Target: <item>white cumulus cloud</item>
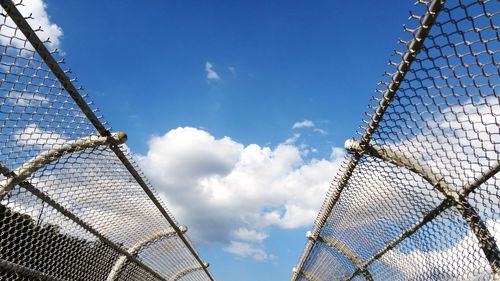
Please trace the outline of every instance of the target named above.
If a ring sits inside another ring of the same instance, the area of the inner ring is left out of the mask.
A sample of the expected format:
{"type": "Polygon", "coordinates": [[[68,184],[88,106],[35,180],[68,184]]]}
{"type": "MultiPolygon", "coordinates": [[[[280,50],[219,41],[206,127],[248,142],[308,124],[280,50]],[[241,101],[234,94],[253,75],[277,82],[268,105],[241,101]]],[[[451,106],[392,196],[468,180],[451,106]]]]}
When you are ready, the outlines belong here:
{"type": "Polygon", "coordinates": [[[30,148],[26,147],[23,149],[33,149],[33,147],[37,147],[37,149],[49,149],[55,145],[61,145],[65,143],[67,139],[66,137],[58,133],[46,130],[37,126],[36,124],[30,124],[23,129],[16,132],[15,137],[17,141],[20,145],[27,146],[31,146],[30,148]]]}
{"type": "Polygon", "coordinates": [[[251,257],[256,260],[261,261],[271,260],[275,257],[265,252],[265,250],[261,248],[257,248],[252,245],[248,243],[241,242],[231,241],[230,245],[225,248],[226,251],[230,253],[234,254],[240,257],[251,257]]]}
{"type": "Polygon", "coordinates": [[[344,154],[332,153],[333,158],[304,161],[299,147],[283,143],[275,147],[260,146],[256,144],[243,145],[228,137],[216,138],[206,131],[189,127],[185,127],[172,130],[161,136],[154,137],[150,140],[148,153],[138,156],[139,162],[148,177],[181,223],[190,226],[190,235],[195,241],[207,244],[222,243],[228,252],[261,260],[269,259],[261,243],[268,237],[268,227],[294,228],[312,225],[330,182],[342,160],[344,154]]]}
{"type": "MultiPolygon", "coordinates": [[[[40,27],[43,31],[37,32],[38,37],[43,41],[50,38],[50,42],[47,44],[49,48],[58,48],[60,44],[63,33],[62,29],[56,24],[51,22],[46,10],[47,7],[43,0],[24,0],[21,5],[16,6],[23,16],[27,17],[31,15],[27,20],[31,27],[36,30],[40,27]]],[[[10,37],[14,35],[14,29],[8,28],[2,28],[2,34],[10,37]]],[[[0,37],[0,42],[3,44],[9,44],[10,39],[6,37],[0,37]]],[[[6,25],[14,27],[15,25],[11,19],[7,17],[6,25]]],[[[13,40],[12,44],[19,46],[23,44],[20,40],[13,40]]],[[[21,32],[17,32],[15,36],[24,40],[25,38],[21,32]]]]}
{"type": "Polygon", "coordinates": [[[242,240],[251,241],[255,241],[259,242],[265,240],[268,236],[268,234],[251,229],[244,228],[240,228],[234,232],[235,237],[240,239],[242,240]]]}

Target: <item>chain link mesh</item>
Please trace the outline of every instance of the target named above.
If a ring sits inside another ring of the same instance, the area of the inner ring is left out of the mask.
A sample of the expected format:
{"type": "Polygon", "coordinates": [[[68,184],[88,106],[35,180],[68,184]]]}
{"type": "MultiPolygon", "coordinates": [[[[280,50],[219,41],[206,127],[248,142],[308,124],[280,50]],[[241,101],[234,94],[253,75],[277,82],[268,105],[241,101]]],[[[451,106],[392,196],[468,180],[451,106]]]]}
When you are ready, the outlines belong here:
{"type": "Polygon", "coordinates": [[[498,64],[500,9],[499,1],[473,0],[440,0],[435,1],[418,1],[405,29],[408,39],[403,40],[394,54],[399,63],[389,62],[397,71],[387,74],[370,106],[375,112],[367,118],[358,134],[360,140],[347,140],[346,145],[348,152],[343,167],[336,177],[328,193],[312,232],[308,233],[309,240],[291,280],[500,280],[500,254],[498,243],[500,236],[500,176],[500,98],[495,91],[500,82],[498,64]]]}
{"type": "Polygon", "coordinates": [[[66,71],[58,71],[59,64],[51,64],[57,54],[48,52],[27,23],[10,0],[1,0],[2,12],[0,19],[0,255],[0,280],[213,280],[191,243],[146,180],[133,160],[125,145],[121,144],[111,130],[87,96],[79,96],[83,89],[74,87],[74,80],[67,80],[66,71]]]}

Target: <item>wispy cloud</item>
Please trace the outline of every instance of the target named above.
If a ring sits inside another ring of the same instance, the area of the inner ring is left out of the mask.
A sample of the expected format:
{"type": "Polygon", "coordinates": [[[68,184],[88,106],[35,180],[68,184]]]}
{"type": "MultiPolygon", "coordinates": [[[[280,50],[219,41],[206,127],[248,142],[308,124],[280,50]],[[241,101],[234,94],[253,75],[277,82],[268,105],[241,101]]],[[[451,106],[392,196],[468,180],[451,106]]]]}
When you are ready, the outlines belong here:
{"type": "Polygon", "coordinates": [[[289,145],[294,143],[299,139],[301,135],[298,133],[294,133],[291,137],[285,140],[284,144],[288,144],[289,145]]]}
{"type": "Polygon", "coordinates": [[[216,81],[220,80],[220,76],[219,75],[215,70],[213,64],[207,61],[205,64],[206,78],[211,81],[216,81]]]}
{"type": "Polygon", "coordinates": [[[323,135],[327,135],[328,133],[327,134],[326,130],[320,128],[317,128],[313,129],[313,131],[319,133],[323,135]]]}
{"type": "Polygon", "coordinates": [[[314,122],[310,120],[306,119],[305,119],[302,121],[295,122],[292,126],[292,129],[312,129],[313,131],[322,135],[327,135],[328,133],[327,131],[321,128],[318,128],[314,122]]]}
{"type": "Polygon", "coordinates": [[[313,123],[312,121],[307,119],[302,121],[294,123],[292,127],[292,129],[307,128],[311,128],[315,127],[314,121],[313,123]]]}

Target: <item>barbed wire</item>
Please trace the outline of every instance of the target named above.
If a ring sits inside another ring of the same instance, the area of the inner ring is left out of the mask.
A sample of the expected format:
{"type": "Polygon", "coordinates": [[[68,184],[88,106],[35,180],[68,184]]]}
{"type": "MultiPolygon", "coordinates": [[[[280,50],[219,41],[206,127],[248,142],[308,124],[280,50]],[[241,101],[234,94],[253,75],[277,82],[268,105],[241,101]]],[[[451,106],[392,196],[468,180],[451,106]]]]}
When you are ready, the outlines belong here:
{"type": "Polygon", "coordinates": [[[499,40],[498,27],[500,8],[499,1],[476,0],[434,0],[416,2],[415,12],[410,14],[410,26],[404,28],[409,38],[400,41],[401,48],[393,53],[401,62],[389,61],[396,71],[387,74],[373,99],[376,103],[369,106],[375,110],[358,133],[359,138],[346,141],[347,154],[343,167],[334,180],[316,220],[313,231],[307,234],[308,241],[291,280],[487,280],[500,278],[500,252],[498,246],[500,235],[500,197],[498,172],[500,168],[500,99],[495,90],[499,83],[498,54],[499,40]]]}
{"type": "Polygon", "coordinates": [[[46,46],[50,40],[41,41],[37,34],[42,28],[34,30],[28,23],[32,15],[24,17],[17,8],[22,2],[15,4],[9,0],[0,0],[3,10],[0,17],[0,202],[0,280],[214,280],[201,258],[186,235],[187,228],[178,224],[159,198],[134,161],[125,145],[127,137],[123,132],[113,133],[87,95],[81,95],[83,88],[75,86],[76,80],[69,77],[70,70],[62,70],[63,60],[56,61],[57,51],[49,51],[46,46]]]}

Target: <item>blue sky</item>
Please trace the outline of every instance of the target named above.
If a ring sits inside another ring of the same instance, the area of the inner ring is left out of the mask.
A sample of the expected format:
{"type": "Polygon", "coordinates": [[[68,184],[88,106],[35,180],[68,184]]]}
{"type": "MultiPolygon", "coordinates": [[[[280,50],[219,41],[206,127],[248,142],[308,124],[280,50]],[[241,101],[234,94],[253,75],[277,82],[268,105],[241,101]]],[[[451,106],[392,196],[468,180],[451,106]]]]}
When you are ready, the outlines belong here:
{"type": "Polygon", "coordinates": [[[49,19],[63,30],[59,45],[67,63],[114,129],[126,131],[129,136],[129,146],[178,220],[187,225],[204,259],[210,262],[213,274],[219,280],[285,280],[289,278],[305,243],[304,233],[309,229],[325,195],[329,183],[341,161],[341,150],[344,140],[353,136],[382,73],[388,68],[387,63],[406,22],[413,1],[250,1],[149,1],[145,4],[137,1],[46,1],[49,19]],[[195,207],[185,205],[201,198],[203,191],[214,196],[195,207]],[[167,174],[177,169],[177,175],[167,174]]]}

